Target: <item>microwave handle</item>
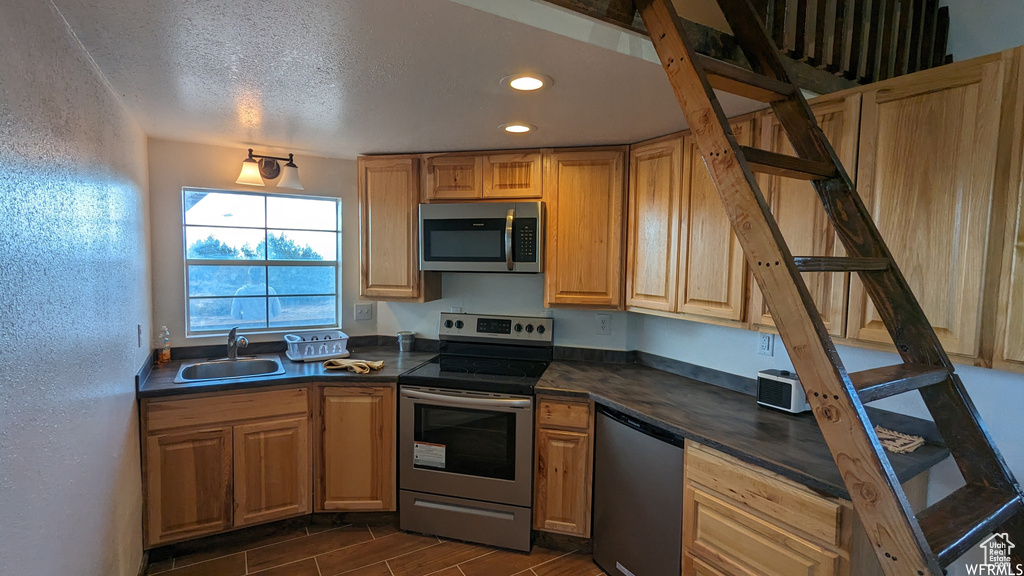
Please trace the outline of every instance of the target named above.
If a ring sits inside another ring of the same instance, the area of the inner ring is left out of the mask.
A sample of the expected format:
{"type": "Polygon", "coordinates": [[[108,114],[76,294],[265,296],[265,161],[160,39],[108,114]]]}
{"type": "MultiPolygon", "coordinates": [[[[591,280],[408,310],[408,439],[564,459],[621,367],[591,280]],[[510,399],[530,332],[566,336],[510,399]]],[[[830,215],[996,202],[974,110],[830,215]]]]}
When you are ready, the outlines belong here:
{"type": "Polygon", "coordinates": [[[510,271],[514,270],[513,254],[512,250],[513,246],[513,226],[515,214],[515,209],[510,209],[507,214],[504,240],[505,244],[506,260],[507,269],[510,271]]]}

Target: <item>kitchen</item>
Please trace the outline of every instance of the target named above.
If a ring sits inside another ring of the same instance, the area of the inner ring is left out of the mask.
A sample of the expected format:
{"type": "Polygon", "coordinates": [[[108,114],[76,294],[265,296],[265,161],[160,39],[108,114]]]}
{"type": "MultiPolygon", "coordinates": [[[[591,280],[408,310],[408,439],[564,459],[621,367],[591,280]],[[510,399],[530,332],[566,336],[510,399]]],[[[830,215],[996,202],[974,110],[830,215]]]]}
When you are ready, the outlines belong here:
{"type": "MultiPolygon", "coordinates": [[[[189,345],[173,322],[184,322],[180,256],[167,255],[180,245],[181,188],[185,185],[232,190],[247,141],[264,144],[258,135],[226,142],[215,132],[206,139],[155,138],[137,125],[95,67],[103,55],[88,53],[74,40],[74,17],[52,5],[5,8],[3,159],[9,168],[3,176],[4,246],[9,251],[4,270],[2,507],[8,523],[0,540],[0,572],[136,574],[141,554],[141,492],[133,378],[153,346],[137,346],[140,323],[143,343],[164,323],[171,327],[173,347],[189,345]]],[[[543,277],[445,274],[443,299],[428,303],[377,303],[372,320],[359,322],[351,317],[358,292],[358,243],[353,233],[343,244],[342,328],[351,336],[389,334],[411,329],[424,338],[436,338],[439,314],[452,308],[554,318],[559,346],[645,352],[748,377],[765,368],[789,368],[785,355],[759,356],[757,332],[628,312],[609,312],[610,336],[596,335],[594,311],[542,307],[543,277]]],[[[445,141],[439,132],[429,144],[417,145],[402,137],[352,150],[341,160],[310,155],[298,160],[307,194],[335,190],[343,200],[343,229],[357,231],[356,153],[521,147],[493,142],[467,146],[453,134],[445,141]]],[[[1015,431],[1016,374],[961,365],[959,369],[1011,467],[1022,461],[1015,431]]],[[[1015,46],[1022,39],[987,32],[1001,23],[1020,20],[978,10],[985,34],[962,31],[965,45],[951,49],[960,60],[1015,46]]],[[[850,370],[887,363],[884,352],[843,346],[842,353],[850,370]]],[[[930,491],[935,498],[954,489],[956,470],[935,470],[930,491]]],[[[633,142],[682,128],[654,126],[613,142],[633,142]]],[[[921,407],[891,402],[883,406],[921,416],[921,407]]],[[[607,91],[621,90],[618,71],[610,71],[607,91]]],[[[204,83],[185,77],[182,89],[202,89],[204,83]]],[[[407,106],[399,99],[380,103],[391,111],[407,106]]],[[[571,144],[573,140],[554,135],[551,145],[571,144]]],[[[651,77],[664,73],[654,65],[651,77]]]]}

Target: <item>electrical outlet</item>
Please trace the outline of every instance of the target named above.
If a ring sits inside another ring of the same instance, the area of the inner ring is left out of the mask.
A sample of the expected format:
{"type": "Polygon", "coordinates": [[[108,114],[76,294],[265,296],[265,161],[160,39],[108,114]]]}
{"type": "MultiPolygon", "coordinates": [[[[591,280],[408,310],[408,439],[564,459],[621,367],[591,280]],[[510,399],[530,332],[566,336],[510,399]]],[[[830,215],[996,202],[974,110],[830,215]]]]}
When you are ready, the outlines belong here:
{"type": "Polygon", "coordinates": [[[609,336],[611,333],[611,316],[608,314],[595,314],[596,324],[596,335],[609,336]]]}
{"type": "Polygon", "coordinates": [[[773,356],[774,352],[774,334],[768,333],[761,333],[759,337],[758,354],[768,356],[773,356]]]}
{"type": "Polygon", "coordinates": [[[373,305],[370,303],[355,303],[354,306],[353,318],[357,321],[372,320],[373,316],[373,305]]]}
{"type": "Polygon", "coordinates": [[[450,308],[450,312],[453,313],[462,313],[462,307],[460,306],[451,306],[450,308]]]}

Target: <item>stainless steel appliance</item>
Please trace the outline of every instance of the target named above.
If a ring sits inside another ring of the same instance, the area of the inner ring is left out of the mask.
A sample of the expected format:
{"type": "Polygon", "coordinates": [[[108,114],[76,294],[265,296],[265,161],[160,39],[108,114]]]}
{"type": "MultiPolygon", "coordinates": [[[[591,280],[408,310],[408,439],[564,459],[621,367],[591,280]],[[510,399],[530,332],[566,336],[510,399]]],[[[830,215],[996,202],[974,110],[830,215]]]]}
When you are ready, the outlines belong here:
{"type": "Polygon", "coordinates": [[[684,451],[682,439],[655,429],[626,415],[602,408],[598,412],[595,425],[595,457],[593,543],[593,560],[611,576],[678,576],[681,571],[683,476],[684,451]]]}
{"type": "Polygon", "coordinates": [[[800,413],[811,410],[806,398],[805,393],[797,376],[788,370],[769,370],[759,371],[757,381],[757,400],[758,404],[792,413],[800,413]]]}
{"type": "Polygon", "coordinates": [[[552,321],[548,318],[537,318],[441,313],[439,333],[440,355],[400,376],[399,439],[400,527],[404,530],[426,533],[526,551],[530,549],[533,460],[534,386],[552,358],[552,321]]]}
{"type": "Polygon", "coordinates": [[[498,272],[537,273],[542,271],[544,223],[544,206],[542,202],[525,202],[505,203],[476,202],[468,203],[421,204],[419,208],[420,232],[420,270],[436,271],[498,272]]]}

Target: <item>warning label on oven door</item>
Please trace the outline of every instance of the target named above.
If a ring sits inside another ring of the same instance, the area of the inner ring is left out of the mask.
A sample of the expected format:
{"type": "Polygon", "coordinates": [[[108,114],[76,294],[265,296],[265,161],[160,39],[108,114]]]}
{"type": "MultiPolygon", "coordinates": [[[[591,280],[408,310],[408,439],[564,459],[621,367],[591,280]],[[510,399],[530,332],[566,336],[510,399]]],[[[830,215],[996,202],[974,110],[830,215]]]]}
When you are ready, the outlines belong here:
{"type": "Polygon", "coordinates": [[[424,466],[445,469],[445,453],[446,449],[446,445],[420,442],[414,442],[414,455],[413,453],[414,466],[424,466]]]}

